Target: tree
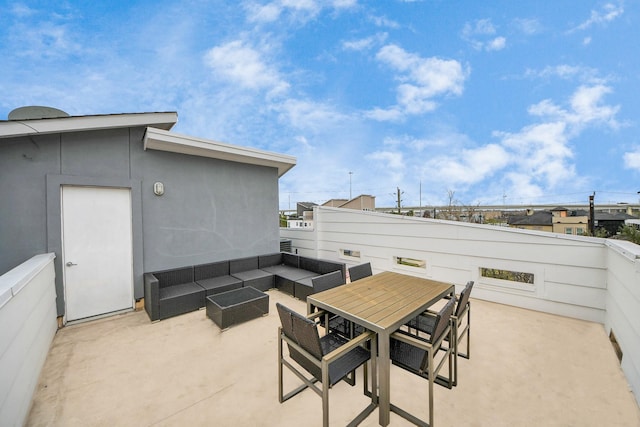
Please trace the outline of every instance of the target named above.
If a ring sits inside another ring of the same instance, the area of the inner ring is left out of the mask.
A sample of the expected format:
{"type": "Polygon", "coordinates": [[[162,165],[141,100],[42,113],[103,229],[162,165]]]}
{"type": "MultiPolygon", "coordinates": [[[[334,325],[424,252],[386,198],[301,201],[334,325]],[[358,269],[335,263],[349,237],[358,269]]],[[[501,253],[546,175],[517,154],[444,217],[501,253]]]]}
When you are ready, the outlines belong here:
{"type": "Polygon", "coordinates": [[[450,189],[449,189],[447,190],[448,204],[446,210],[446,218],[444,218],[448,220],[452,220],[456,221],[459,220],[457,209],[455,205],[458,202],[454,199],[455,191],[450,189]]]}
{"type": "Polygon", "coordinates": [[[640,244],[640,230],[630,225],[625,225],[620,228],[620,234],[624,239],[632,242],[636,244],[640,244]]]}

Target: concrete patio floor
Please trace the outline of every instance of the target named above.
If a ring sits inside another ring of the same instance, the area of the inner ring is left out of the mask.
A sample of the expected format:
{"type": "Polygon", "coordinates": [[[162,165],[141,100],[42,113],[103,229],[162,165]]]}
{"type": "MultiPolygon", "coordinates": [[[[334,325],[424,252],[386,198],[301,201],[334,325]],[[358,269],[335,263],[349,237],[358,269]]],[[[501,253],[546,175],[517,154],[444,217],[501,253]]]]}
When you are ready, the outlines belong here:
{"type": "MultiPolygon", "coordinates": [[[[27,426],[277,426],[322,425],[321,399],[309,389],[281,405],[277,397],[277,328],[280,323],[274,303],[279,302],[301,313],[306,313],[306,304],[276,290],[270,290],[270,315],[232,327],[223,333],[208,317],[204,309],[151,324],[144,310],[62,328],[55,336],[37,388],[27,426]]],[[[472,299],[472,351],[470,360],[459,359],[459,385],[451,390],[435,386],[435,426],[640,426],[640,411],[624,377],[602,325],[472,299]]],[[[391,368],[391,401],[423,419],[428,419],[427,382],[395,367],[391,368]]],[[[358,372],[356,387],[340,382],[330,392],[330,425],[344,425],[370,401],[362,395],[362,372],[358,372]]],[[[408,422],[392,413],[390,426],[407,426],[408,422]]],[[[378,426],[377,409],[361,425],[378,426]]],[[[286,385],[292,388],[298,384],[291,372],[285,371],[286,385]]]]}

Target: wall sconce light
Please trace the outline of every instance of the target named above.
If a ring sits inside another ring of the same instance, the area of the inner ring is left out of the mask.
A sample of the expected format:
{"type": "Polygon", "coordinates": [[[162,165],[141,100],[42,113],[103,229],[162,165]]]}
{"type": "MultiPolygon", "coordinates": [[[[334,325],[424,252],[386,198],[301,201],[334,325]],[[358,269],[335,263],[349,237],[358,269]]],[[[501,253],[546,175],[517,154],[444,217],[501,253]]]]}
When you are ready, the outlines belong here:
{"type": "Polygon", "coordinates": [[[161,196],[164,194],[164,184],[161,182],[155,182],[153,186],[154,195],[161,196]]]}

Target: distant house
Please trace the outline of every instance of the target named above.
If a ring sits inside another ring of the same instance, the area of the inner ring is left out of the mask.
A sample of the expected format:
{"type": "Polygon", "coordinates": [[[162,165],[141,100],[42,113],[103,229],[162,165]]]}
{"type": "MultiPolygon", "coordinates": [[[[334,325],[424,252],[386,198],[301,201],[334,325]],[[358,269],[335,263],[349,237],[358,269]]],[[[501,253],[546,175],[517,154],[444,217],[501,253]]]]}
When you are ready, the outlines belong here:
{"type": "Polygon", "coordinates": [[[638,218],[634,216],[627,213],[620,212],[616,213],[602,212],[595,211],[595,225],[596,229],[600,228],[606,230],[608,235],[611,236],[615,235],[619,232],[620,228],[624,226],[627,220],[637,220],[638,218]]]}
{"type": "Polygon", "coordinates": [[[579,210],[571,211],[563,207],[557,207],[551,210],[552,216],[552,232],[571,235],[584,235],[588,234],[589,226],[589,216],[588,212],[579,210]]]}
{"type": "Polygon", "coordinates": [[[322,204],[322,206],[329,207],[341,207],[341,206],[349,201],[349,199],[331,199],[326,202],[322,204]]]}
{"type": "MultiPolygon", "coordinates": [[[[348,209],[353,209],[369,211],[375,211],[375,196],[365,195],[360,195],[350,200],[344,199],[331,199],[320,206],[336,207],[348,209]]],[[[314,227],[313,214],[313,209],[317,204],[309,202],[297,202],[297,218],[287,220],[287,228],[306,228],[311,229],[314,227]]]]}
{"type": "Polygon", "coordinates": [[[294,157],[169,132],[177,121],[177,112],[71,116],[57,109],[28,108],[0,123],[0,228],[0,275],[37,254],[55,252],[57,311],[66,320],[76,320],[132,308],[143,296],[143,273],[277,251],[280,243],[278,220],[278,179],[296,164],[294,157]],[[248,217],[238,219],[237,212],[252,212],[248,217]]]}
{"type": "MultiPolygon", "coordinates": [[[[311,212],[313,211],[313,207],[318,205],[316,203],[310,202],[298,202],[297,205],[297,218],[304,218],[306,213],[311,212]]],[[[312,216],[311,214],[311,218],[312,220],[312,216]]]]}
{"type": "Polygon", "coordinates": [[[538,211],[528,210],[526,215],[513,215],[508,218],[508,223],[510,227],[524,229],[553,232],[552,220],[553,214],[549,211],[538,211]]]}
{"type": "Polygon", "coordinates": [[[375,196],[367,195],[362,194],[350,200],[344,199],[332,199],[322,204],[322,206],[331,207],[337,207],[341,208],[361,210],[370,211],[375,211],[375,196]]]}
{"type": "MultiPolygon", "coordinates": [[[[526,215],[513,215],[509,218],[508,222],[511,227],[526,229],[546,231],[571,235],[584,235],[588,234],[589,218],[589,213],[584,210],[572,210],[562,207],[557,207],[549,211],[538,211],[528,210],[526,215]]],[[[625,220],[637,218],[633,216],[623,212],[612,213],[599,211],[595,211],[595,230],[602,229],[606,230],[608,236],[615,235],[625,223],[625,220]]]]}
{"type": "Polygon", "coordinates": [[[579,235],[587,234],[588,230],[588,215],[581,211],[571,211],[563,207],[558,207],[549,211],[545,210],[541,211],[527,210],[525,215],[511,215],[508,220],[509,226],[516,228],[535,230],[552,232],[564,234],[579,235]]]}

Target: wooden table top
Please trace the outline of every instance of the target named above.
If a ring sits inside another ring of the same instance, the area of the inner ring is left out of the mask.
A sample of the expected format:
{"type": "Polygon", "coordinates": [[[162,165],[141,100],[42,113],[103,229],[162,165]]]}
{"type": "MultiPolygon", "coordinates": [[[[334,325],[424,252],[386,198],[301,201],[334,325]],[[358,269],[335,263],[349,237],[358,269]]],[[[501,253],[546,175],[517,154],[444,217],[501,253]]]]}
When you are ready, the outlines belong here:
{"type": "Polygon", "coordinates": [[[382,272],[354,282],[308,296],[308,304],[329,310],[376,332],[394,330],[405,322],[407,318],[416,315],[429,305],[439,300],[446,295],[455,291],[453,285],[441,282],[393,272],[382,272]]]}

